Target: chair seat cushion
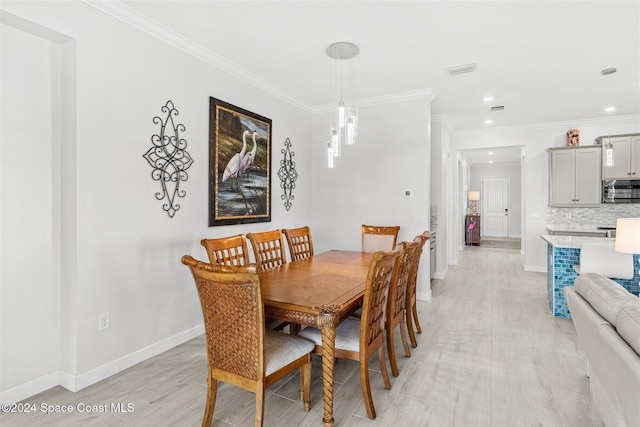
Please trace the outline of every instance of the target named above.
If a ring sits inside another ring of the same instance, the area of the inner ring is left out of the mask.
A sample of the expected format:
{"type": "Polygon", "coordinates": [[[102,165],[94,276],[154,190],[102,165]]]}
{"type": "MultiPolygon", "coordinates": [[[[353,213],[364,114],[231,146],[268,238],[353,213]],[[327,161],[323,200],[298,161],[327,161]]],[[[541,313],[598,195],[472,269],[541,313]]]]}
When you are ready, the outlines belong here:
{"type": "Polygon", "coordinates": [[[315,346],[313,342],[307,339],[271,330],[265,330],[265,374],[268,376],[290,363],[313,351],[315,346]]]}
{"type": "MultiPolygon", "coordinates": [[[[336,328],[336,337],[335,348],[337,349],[355,352],[359,352],[360,324],[360,320],[356,318],[348,317],[336,328]]],[[[298,335],[314,342],[318,346],[322,346],[321,332],[318,328],[308,327],[301,331],[298,335]]]]}

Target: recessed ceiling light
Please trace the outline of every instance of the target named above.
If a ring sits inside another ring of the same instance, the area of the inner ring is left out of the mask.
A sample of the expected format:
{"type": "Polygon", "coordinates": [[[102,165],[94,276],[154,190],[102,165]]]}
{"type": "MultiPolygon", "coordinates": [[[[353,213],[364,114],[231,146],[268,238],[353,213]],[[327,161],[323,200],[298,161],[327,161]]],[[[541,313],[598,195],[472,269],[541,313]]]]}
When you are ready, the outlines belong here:
{"type": "Polygon", "coordinates": [[[615,107],[611,106],[606,108],[603,110],[606,112],[611,112],[615,111],[615,107]]]}
{"type": "Polygon", "coordinates": [[[484,103],[485,102],[488,102],[493,101],[494,98],[491,96],[487,96],[483,98],[484,103]]]}
{"type": "Polygon", "coordinates": [[[485,124],[489,124],[493,123],[493,120],[489,119],[484,121],[485,124]]]}
{"type": "Polygon", "coordinates": [[[488,164],[489,162],[491,165],[494,161],[493,160],[489,160],[488,164]]]}
{"type": "Polygon", "coordinates": [[[493,155],[494,154],[491,150],[490,152],[489,150],[488,155],[493,155]]]}

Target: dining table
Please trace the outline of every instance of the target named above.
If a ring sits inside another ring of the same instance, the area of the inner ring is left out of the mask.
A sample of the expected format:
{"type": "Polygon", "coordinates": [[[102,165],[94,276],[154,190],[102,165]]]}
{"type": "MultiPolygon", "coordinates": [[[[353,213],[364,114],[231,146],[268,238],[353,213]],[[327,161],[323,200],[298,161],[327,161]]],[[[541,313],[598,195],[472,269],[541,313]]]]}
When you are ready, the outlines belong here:
{"type": "Polygon", "coordinates": [[[337,326],[362,304],[367,276],[373,253],[356,251],[332,250],[316,254],[304,260],[286,263],[276,268],[260,271],[260,278],[265,316],[300,325],[312,326],[321,330],[322,342],[322,368],[324,409],[323,424],[327,426],[333,426],[334,371],[335,339],[337,326]]]}

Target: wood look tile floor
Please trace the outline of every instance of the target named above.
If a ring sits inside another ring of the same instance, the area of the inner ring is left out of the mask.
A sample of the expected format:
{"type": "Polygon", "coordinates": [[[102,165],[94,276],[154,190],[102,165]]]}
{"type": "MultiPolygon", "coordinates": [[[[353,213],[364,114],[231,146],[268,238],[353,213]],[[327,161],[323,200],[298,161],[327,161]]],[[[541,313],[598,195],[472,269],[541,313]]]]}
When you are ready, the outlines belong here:
{"type": "MultiPolygon", "coordinates": [[[[377,360],[372,360],[372,391],[378,416],[376,420],[368,420],[361,395],[357,363],[343,360],[336,364],[334,417],[336,426],[496,426],[551,426],[582,427],[603,425],[592,404],[585,369],[585,360],[571,321],[552,317],[548,309],[545,274],[525,272],[519,250],[467,247],[460,254],[459,265],[450,268],[446,280],[432,281],[433,300],[417,302],[423,331],[410,358],[405,357],[398,331],[396,340],[400,377],[392,377],[392,390],[384,389],[377,360]]],[[[7,426],[196,426],[201,424],[206,393],[206,356],[203,337],[199,337],[76,393],[57,387],[24,401],[37,404],[38,412],[30,414],[0,414],[0,425],[7,426]],[[133,404],[133,412],[79,412],[78,404],[97,405],[96,409],[112,403],[133,404]],[[44,414],[38,409],[42,405],[72,405],[75,411],[68,414],[44,414]]],[[[287,377],[267,390],[264,426],[322,426],[322,391],[320,358],[314,356],[311,412],[305,413],[298,397],[298,374],[287,377]]],[[[213,426],[252,426],[254,419],[254,394],[220,382],[213,426]]]]}

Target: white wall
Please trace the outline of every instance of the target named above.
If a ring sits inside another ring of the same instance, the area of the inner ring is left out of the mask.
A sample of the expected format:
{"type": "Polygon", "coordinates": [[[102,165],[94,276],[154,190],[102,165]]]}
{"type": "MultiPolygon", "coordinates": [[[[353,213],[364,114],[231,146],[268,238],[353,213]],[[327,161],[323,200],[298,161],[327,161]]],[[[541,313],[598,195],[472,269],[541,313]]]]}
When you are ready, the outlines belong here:
{"type": "MultiPolygon", "coordinates": [[[[191,276],[179,260],[184,253],[207,258],[199,240],[205,238],[311,223],[311,115],[172,46],[130,26],[82,2],[2,2],[2,10],[68,36],[76,43],[74,60],[61,65],[61,80],[71,83],[61,98],[71,95],[77,104],[77,113],[67,120],[78,123],[70,133],[77,146],[59,148],[65,155],[55,174],[61,175],[63,193],[59,196],[63,218],[61,269],[62,284],[63,316],[63,360],[43,371],[41,364],[29,360],[30,347],[2,358],[1,401],[25,398],[19,385],[41,380],[46,374],[59,374],[65,387],[79,389],[202,332],[201,310],[191,276]],[[209,104],[210,95],[272,119],[272,223],[208,228],[207,223],[208,179],[209,104]],[[151,147],[151,136],[159,130],[152,120],[168,100],[172,100],[180,113],[175,120],[186,127],[187,150],[195,161],[188,171],[189,179],[182,185],[187,194],[174,218],[170,219],[154,196],[160,185],[151,179],[151,169],[142,155],[151,147]],[[291,138],[299,175],[292,209],[287,212],[281,200],[277,171],[285,138],[291,138]],[[110,311],[111,328],[98,332],[98,315],[110,311]],[[17,375],[4,377],[12,368],[17,375]]],[[[3,310],[0,343],[9,342],[12,336],[29,336],[35,327],[49,322],[50,313],[38,312],[29,324],[3,310]]],[[[1,226],[19,229],[35,227],[27,216],[1,226]]],[[[6,271],[3,251],[2,295],[6,295],[6,285],[19,275],[6,271]]],[[[35,242],[29,242],[29,259],[38,260],[41,249],[35,242]]],[[[40,96],[40,87],[27,85],[26,97],[40,96]]],[[[38,123],[38,114],[25,112],[31,123],[38,123]]],[[[26,188],[36,182],[21,183],[26,188]]],[[[67,112],[53,110],[54,115],[67,112]]]]}
{"type": "Polygon", "coordinates": [[[436,211],[431,213],[432,217],[437,219],[437,224],[433,224],[437,235],[436,242],[436,265],[434,279],[445,279],[448,268],[450,248],[449,237],[452,229],[450,196],[453,192],[453,180],[451,174],[453,159],[450,147],[451,139],[451,130],[446,118],[437,116],[433,118],[432,127],[431,162],[431,199],[431,209],[436,211]]]}
{"type": "MultiPolygon", "coordinates": [[[[471,165],[470,169],[470,189],[475,190],[482,191],[482,179],[485,177],[509,177],[509,214],[508,237],[520,237],[521,233],[521,172],[520,163],[516,164],[471,165]]],[[[477,209],[480,210],[480,202],[477,209]]]]}
{"type": "Polygon", "coordinates": [[[55,44],[46,39],[2,24],[0,28],[1,54],[1,96],[2,106],[0,146],[0,295],[0,390],[11,388],[23,383],[25,379],[52,376],[48,382],[57,382],[56,372],[60,364],[60,292],[59,251],[60,237],[58,200],[60,183],[55,175],[60,143],[52,107],[59,99],[59,94],[55,88],[59,86],[55,44]]]}
{"type": "Polygon", "coordinates": [[[578,120],[574,121],[544,124],[521,127],[494,129],[486,129],[475,131],[456,132],[453,139],[452,150],[462,150],[486,148],[525,146],[524,164],[523,168],[525,213],[523,228],[525,247],[525,269],[531,271],[546,271],[546,244],[539,236],[546,233],[546,210],[548,203],[548,165],[547,148],[566,146],[566,130],[571,129],[579,129],[581,133],[581,145],[592,145],[595,138],[602,135],[639,132],[640,118],[634,115],[615,117],[608,119],[578,120]]]}
{"type": "MultiPolygon", "coordinates": [[[[313,211],[314,243],[319,251],[330,249],[361,250],[361,224],[386,225],[400,225],[398,241],[410,240],[429,228],[430,154],[430,129],[431,99],[424,98],[381,105],[359,105],[359,124],[360,134],[355,145],[343,147],[341,157],[337,158],[335,168],[329,169],[326,165],[326,145],[329,133],[328,113],[316,113],[313,118],[313,211]],[[405,190],[413,190],[413,197],[405,198],[405,190]]],[[[425,248],[421,262],[418,286],[419,297],[427,300],[430,296],[428,248],[425,248]]]]}

